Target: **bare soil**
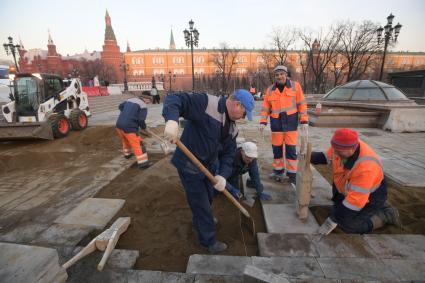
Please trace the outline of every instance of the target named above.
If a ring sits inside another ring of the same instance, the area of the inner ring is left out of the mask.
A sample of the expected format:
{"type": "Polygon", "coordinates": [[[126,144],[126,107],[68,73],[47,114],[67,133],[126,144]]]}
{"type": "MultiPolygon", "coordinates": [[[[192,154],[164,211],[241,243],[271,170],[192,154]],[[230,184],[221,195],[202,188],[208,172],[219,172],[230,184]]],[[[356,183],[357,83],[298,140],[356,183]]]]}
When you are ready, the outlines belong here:
{"type": "MultiPolygon", "coordinates": [[[[402,229],[399,229],[393,226],[387,226],[372,233],[381,234],[425,234],[425,187],[403,187],[391,181],[387,180],[388,190],[388,201],[391,206],[395,207],[399,210],[401,221],[403,225],[402,229]]],[[[313,207],[312,211],[320,225],[330,213],[330,208],[322,207],[313,207]]],[[[327,179],[330,184],[332,184],[332,175],[331,168],[326,165],[315,165],[315,168],[327,179]]]]}
{"type": "MultiPolygon", "coordinates": [[[[199,245],[196,233],[192,226],[192,213],[187,203],[185,193],[175,168],[170,162],[171,156],[166,157],[156,154],[148,157],[157,163],[147,169],[143,170],[133,167],[124,172],[98,193],[95,197],[104,198],[120,198],[126,200],[124,206],[112,221],[119,217],[127,216],[131,217],[131,224],[126,233],[120,237],[117,248],[139,250],[140,254],[135,266],[136,269],[155,270],[181,272],[185,272],[189,256],[193,254],[208,254],[207,250],[199,245]]],[[[217,226],[217,238],[230,246],[222,255],[231,255],[250,256],[257,255],[258,251],[256,238],[242,224],[243,219],[240,213],[222,194],[214,199],[213,205],[214,213],[219,222],[217,226]]],[[[253,208],[246,207],[254,220],[256,227],[256,232],[265,232],[264,218],[260,204],[257,200],[253,208]]]]}

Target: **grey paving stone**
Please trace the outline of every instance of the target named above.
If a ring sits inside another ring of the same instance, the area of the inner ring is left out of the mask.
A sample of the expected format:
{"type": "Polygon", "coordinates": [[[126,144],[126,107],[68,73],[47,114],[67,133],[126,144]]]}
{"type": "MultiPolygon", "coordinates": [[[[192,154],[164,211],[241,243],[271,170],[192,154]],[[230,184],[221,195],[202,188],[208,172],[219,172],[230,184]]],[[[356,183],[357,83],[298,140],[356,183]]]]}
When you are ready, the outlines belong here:
{"type": "MultiPolygon", "coordinates": [[[[133,275],[130,271],[112,270],[106,270],[99,272],[95,269],[90,269],[90,271],[85,270],[77,272],[73,270],[73,266],[68,271],[69,276],[67,282],[72,283],[91,282],[114,283],[143,282],[143,281],[139,281],[134,280],[134,278],[137,278],[137,275],[133,275]]],[[[144,281],[145,283],[150,281],[144,281]]],[[[159,282],[161,281],[156,281],[159,282]]]]}
{"type": "Polygon", "coordinates": [[[310,236],[305,234],[286,234],[264,233],[257,233],[257,239],[258,243],[259,255],[263,257],[318,257],[319,255],[317,252],[315,246],[311,242],[310,236]]]}
{"type": "Polygon", "coordinates": [[[425,260],[416,260],[394,259],[383,259],[384,264],[385,264],[387,269],[391,270],[392,272],[396,274],[398,279],[403,281],[407,281],[418,280],[423,282],[425,279],[425,260]]]}
{"type": "Polygon", "coordinates": [[[11,229],[12,230],[4,229],[0,230],[0,241],[10,242],[15,243],[28,243],[35,239],[41,233],[49,227],[49,225],[42,223],[33,222],[31,223],[24,223],[11,229]]]}
{"type": "Polygon", "coordinates": [[[310,201],[310,205],[332,205],[333,202],[331,201],[332,195],[332,187],[329,183],[314,167],[315,166],[311,166],[311,167],[313,174],[312,192],[312,196],[310,201]]]}
{"type": "Polygon", "coordinates": [[[67,278],[67,272],[59,264],[58,259],[58,255],[55,249],[6,243],[0,243],[0,282],[64,282],[67,278]]]}
{"type": "Polygon", "coordinates": [[[63,217],[59,217],[55,222],[56,223],[67,224],[84,225],[93,227],[97,229],[103,229],[106,225],[121,208],[124,204],[125,200],[119,199],[88,198],[82,202],[74,209],[70,213],[63,217]]]}
{"type": "Polygon", "coordinates": [[[365,235],[364,238],[371,248],[377,255],[380,258],[391,258],[416,259],[425,260],[425,235],[394,235],[376,234],[374,235],[365,235]]]}
{"type": "Polygon", "coordinates": [[[190,256],[187,266],[186,273],[197,274],[224,275],[238,276],[243,274],[244,269],[246,265],[252,263],[251,257],[235,256],[206,255],[200,255],[196,254],[190,256]]]}
{"type": "Polygon", "coordinates": [[[196,274],[195,277],[194,283],[243,283],[243,276],[236,276],[212,275],[196,274]]]}
{"type": "Polygon", "coordinates": [[[361,235],[341,234],[330,234],[323,238],[320,242],[312,242],[316,248],[318,252],[320,257],[333,257],[337,258],[341,257],[370,258],[376,258],[375,252],[371,251],[370,247],[365,240],[361,235]]]}
{"type": "Polygon", "coordinates": [[[91,232],[94,228],[90,226],[81,225],[65,224],[54,224],[40,234],[33,240],[31,242],[32,244],[60,246],[75,246],[86,236],[91,232]]]}
{"type": "Polygon", "coordinates": [[[253,265],[267,272],[272,272],[273,274],[287,276],[291,278],[324,278],[324,275],[316,259],[308,257],[252,257],[253,265]]]}
{"type": "Polygon", "coordinates": [[[382,261],[378,259],[364,258],[318,258],[317,261],[319,262],[320,266],[324,273],[326,278],[335,279],[362,280],[393,280],[398,278],[394,272],[385,265],[382,261]]]}
{"type": "Polygon", "coordinates": [[[270,194],[272,198],[272,200],[267,202],[262,202],[265,204],[291,204],[295,203],[295,192],[291,185],[288,183],[277,182],[268,178],[267,176],[261,176],[262,178],[262,182],[264,187],[264,191],[270,194]]]}
{"type": "Polygon", "coordinates": [[[267,272],[257,267],[251,265],[247,265],[245,268],[244,273],[244,282],[249,283],[289,283],[290,281],[282,275],[276,275],[270,272],[267,272]]]}
{"type": "Polygon", "coordinates": [[[263,204],[263,212],[266,224],[266,228],[269,233],[282,233],[286,234],[291,233],[312,234],[316,233],[319,226],[310,211],[309,216],[305,222],[304,222],[297,218],[296,212],[295,205],[291,204],[263,204]]]}

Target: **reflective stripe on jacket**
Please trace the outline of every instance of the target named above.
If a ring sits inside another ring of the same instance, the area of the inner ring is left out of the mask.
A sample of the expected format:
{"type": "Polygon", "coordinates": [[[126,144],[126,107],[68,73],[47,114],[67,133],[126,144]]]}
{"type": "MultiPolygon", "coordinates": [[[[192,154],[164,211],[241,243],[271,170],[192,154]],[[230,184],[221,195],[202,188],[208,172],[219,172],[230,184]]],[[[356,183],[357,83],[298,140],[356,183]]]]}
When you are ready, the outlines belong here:
{"type": "Polygon", "coordinates": [[[295,114],[299,114],[299,121],[308,122],[307,108],[307,104],[301,87],[299,83],[288,79],[286,85],[281,93],[275,84],[271,86],[267,89],[266,94],[263,101],[263,107],[261,113],[260,123],[267,124],[267,119],[269,115],[272,118],[279,118],[280,114],[284,113],[288,116],[295,114]]]}
{"type": "MultiPolygon", "coordinates": [[[[218,158],[220,163],[219,174],[225,178],[230,177],[232,170],[232,165],[236,151],[236,139],[238,132],[236,123],[226,118],[226,97],[219,97],[203,93],[174,93],[166,96],[164,103],[162,114],[166,121],[171,120],[178,121],[179,117],[184,117],[187,121],[180,139],[183,144],[197,157],[202,164],[210,170],[218,158]],[[229,127],[225,127],[225,123],[229,123],[229,127]]],[[[192,174],[198,174],[204,178],[204,174],[194,166],[190,165],[192,163],[181,150],[177,148],[172,159],[172,163],[181,171],[190,170],[192,174]]]]}
{"type": "Polygon", "coordinates": [[[359,155],[353,166],[350,170],[344,167],[344,165],[340,157],[333,153],[332,147],[328,150],[327,159],[331,162],[333,171],[333,181],[338,191],[345,196],[343,203],[343,205],[352,210],[359,211],[369,202],[370,195],[378,189],[384,179],[384,175],[381,160],[371,147],[362,141],[359,142],[360,150],[359,155]]]}

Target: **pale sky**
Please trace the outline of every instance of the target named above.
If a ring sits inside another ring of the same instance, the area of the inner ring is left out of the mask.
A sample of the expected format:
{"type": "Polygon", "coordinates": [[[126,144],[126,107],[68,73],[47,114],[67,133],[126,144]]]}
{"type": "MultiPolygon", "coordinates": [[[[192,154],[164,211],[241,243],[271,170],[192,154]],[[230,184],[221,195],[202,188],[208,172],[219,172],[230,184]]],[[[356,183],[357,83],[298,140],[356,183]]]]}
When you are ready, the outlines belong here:
{"type": "MultiPolygon", "coordinates": [[[[169,48],[170,28],[172,27],[177,48],[185,47],[183,30],[188,27],[188,22],[192,18],[200,34],[199,48],[218,47],[221,42],[226,42],[230,46],[240,48],[261,48],[269,46],[269,37],[274,27],[285,27],[308,28],[316,30],[342,20],[362,21],[369,20],[382,25],[386,25],[386,17],[391,13],[395,14],[394,24],[400,22],[403,26],[400,33],[399,42],[393,50],[425,51],[425,0],[347,0],[343,1],[331,0],[316,1],[312,0],[297,1],[275,0],[219,0],[209,1],[179,0],[97,1],[83,0],[61,1],[40,0],[36,1],[22,0],[0,0],[0,44],[6,43],[9,35],[13,37],[16,43],[21,39],[26,49],[38,48],[47,49],[48,30],[49,28],[58,52],[63,55],[81,53],[86,49],[101,51],[104,40],[105,23],[104,16],[107,8],[112,20],[112,25],[121,51],[125,51],[127,39],[132,50],[155,48],[169,48]]],[[[0,46],[0,58],[5,60],[6,54],[4,48],[0,46]]]]}

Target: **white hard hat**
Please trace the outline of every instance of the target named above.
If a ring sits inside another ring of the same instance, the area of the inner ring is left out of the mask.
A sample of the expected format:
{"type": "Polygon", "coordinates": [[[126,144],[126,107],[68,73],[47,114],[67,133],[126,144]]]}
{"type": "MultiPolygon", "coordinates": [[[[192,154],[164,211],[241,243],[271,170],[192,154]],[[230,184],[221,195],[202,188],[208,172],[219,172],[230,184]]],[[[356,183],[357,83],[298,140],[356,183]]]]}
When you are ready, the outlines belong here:
{"type": "Polygon", "coordinates": [[[251,142],[246,142],[242,144],[242,149],[247,156],[251,158],[257,158],[258,156],[257,147],[255,143],[251,142]]]}
{"type": "Polygon", "coordinates": [[[288,70],[286,66],[282,65],[278,65],[274,68],[274,72],[283,71],[287,73],[288,73],[288,70]]]}

